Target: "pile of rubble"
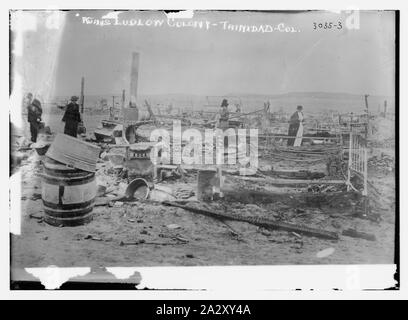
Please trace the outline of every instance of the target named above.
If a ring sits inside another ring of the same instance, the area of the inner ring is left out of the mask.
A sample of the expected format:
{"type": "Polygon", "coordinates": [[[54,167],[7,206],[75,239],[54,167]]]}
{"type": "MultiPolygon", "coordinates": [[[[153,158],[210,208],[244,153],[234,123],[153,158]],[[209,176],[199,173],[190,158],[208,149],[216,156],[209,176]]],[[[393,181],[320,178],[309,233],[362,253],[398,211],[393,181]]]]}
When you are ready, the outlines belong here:
{"type": "Polygon", "coordinates": [[[369,122],[369,139],[375,141],[382,141],[391,139],[395,139],[395,121],[385,118],[379,118],[381,117],[369,122]]]}
{"type": "Polygon", "coordinates": [[[368,165],[369,167],[373,167],[377,170],[388,172],[393,172],[395,169],[395,161],[394,157],[391,156],[384,153],[380,153],[382,154],[378,156],[376,155],[372,156],[368,161],[368,165]]]}
{"type": "Polygon", "coordinates": [[[347,165],[345,161],[337,154],[335,154],[328,157],[327,156],[326,165],[327,175],[332,178],[338,178],[343,179],[345,175],[345,172],[347,172],[347,165]]]}
{"type": "Polygon", "coordinates": [[[380,141],[375,141],[373,140],[368,143],[370,148],[380,148],[395,149],[395,138],[391,138],[387,139],[384,139],[380,141]]]}

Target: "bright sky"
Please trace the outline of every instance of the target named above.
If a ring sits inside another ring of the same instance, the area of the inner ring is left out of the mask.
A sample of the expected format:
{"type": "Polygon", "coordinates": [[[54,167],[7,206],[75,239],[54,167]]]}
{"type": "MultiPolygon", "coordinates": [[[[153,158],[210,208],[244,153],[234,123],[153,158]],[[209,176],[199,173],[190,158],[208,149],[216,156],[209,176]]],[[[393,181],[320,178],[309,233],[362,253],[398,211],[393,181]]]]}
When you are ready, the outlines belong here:
{"type": "MultiPolygon", "coordinates": [[[[356,30],[346,28],[348,14],[316,12],[296,13],[196,12],[192,21],[204,21],[218,26],[210,26],[208,30],[188,27],[168,27],[166,15],[161,12],[125,12],[118,15],[119,21],[137,19],[145,22],[150,19],[164,21],[163,26],[101,26],[83,23],[84,16],[99,19],[108,11],[71,11],[67,14],[59,48],[55,53],[57,57],[53,78],[55,95],[69,95],[79,90],[81,75],[86,77],[86,94],[103,94],[120,93],[122,89],[129,90],[131,55],[132,51],[140,52],[139,94],[164,94],[175,93],[213,95],[234,94],[273,94],[302,91],[365,93],[381,95],[394,95],[395,34],[394,12],[359,12],[360,29],[356,30]],[[300,32],[291,33],[275,31],[271,33],[224,31],[224,20],[233,25],[267,25],[277,26],[282,23],[300,32]],[[320,29],[314,30],[314,23],[332,22],[337,25],[340,20],[344,28],[320,29]]],[[[44,29],[39,28],[34,32],[26,33],[28,42],[41,36],[44,40],[44,29]]],[[[23,54],[37,55],[44,50],[35,49],[23,54]]]]}

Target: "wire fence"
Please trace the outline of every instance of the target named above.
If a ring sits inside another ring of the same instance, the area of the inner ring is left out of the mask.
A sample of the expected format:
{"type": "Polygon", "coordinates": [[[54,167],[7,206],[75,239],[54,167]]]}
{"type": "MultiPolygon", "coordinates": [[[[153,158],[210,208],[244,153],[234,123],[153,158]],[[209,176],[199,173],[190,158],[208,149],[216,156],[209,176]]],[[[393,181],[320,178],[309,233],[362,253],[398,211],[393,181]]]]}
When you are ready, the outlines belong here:
{"type": "Polygon", "coordinates": [[[347,186],[348,190],[352,189],[357,190],[357,189],[352,183],[352,177],[354,176],[358,177],[363,184],[363,190],[362,192],[363,196],[367,196],[367,154],[366,141],[363,136],[362,136],[352,130],[350,131],[349,146],[348,171],[347,182],[347,186]]]}

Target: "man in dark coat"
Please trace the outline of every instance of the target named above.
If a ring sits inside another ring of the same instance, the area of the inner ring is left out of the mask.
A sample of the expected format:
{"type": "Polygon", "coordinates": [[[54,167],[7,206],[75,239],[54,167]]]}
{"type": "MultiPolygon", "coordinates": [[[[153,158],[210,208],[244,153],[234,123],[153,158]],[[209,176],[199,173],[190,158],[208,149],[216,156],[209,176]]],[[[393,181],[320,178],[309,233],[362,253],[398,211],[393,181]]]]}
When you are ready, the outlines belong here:
{"type": "Polygon", "coordinates": [[[38,99],[34,99],[30,105],[28,107],[28,121],[30,124],[31,141],[36,143],[39,128],[41,120],[42,110],[40,101],[38,99]]]}
{"type": "MultiPolygon", "coordinates": [[[[299,105],[298,107],[297,105],[297,111],[294,112],[291,117],[289,123],[290,123],[288,132],[288,136],[292,137],[296,137],[298,135],[298,131],[300,126],[303,121],[303,107],[299,105]]],[[[290,146],[294,146],[295,142],[295,138],[288,138],[287,145],[290,146]]]]}
{"type": "Polygon", "coordinates": [[[79,106],[76,102],[79,98],[75,96],[74,96],[72,97],[71,98],[71,102],[67,105],[62,121],[65,122],[64,134],[71,135],[69,136],[77,137],[78,127],[78,125],[81,121],[81,116],[79,110],[79,106]]]}
{"type": "Polygon", "coordinates": [[[221,102],[221,107],[219,121],[218,128],[225,130],[229,128],[229,117],[228,104],[229,106],[227,99],[223,99],[222,104],[221,102]]]}

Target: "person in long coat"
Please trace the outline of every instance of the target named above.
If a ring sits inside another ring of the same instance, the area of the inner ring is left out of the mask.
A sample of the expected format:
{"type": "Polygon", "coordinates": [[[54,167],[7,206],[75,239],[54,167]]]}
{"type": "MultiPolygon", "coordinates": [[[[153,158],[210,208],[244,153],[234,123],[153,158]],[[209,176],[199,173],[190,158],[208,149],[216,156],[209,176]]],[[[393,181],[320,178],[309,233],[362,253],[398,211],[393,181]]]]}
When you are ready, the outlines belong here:
{"type": "Polygon", "coordinates": [[[229,128],[229,117],[228,104],[229,106],[227,99],[223,99],[222,103],[221,104],[221,108],[219,118],[218,128],[225,130],[229,128]]]}
{"type": "Polygon", "coordinates": [[[78,125],[81,121],[81,116],[79,110],[79,105],[75,102],[78,101],[78,97],[74,96],[72,97],[71,98],[71,102],[67,105],[62,121],[65,122],[64,134],[71,135],[69,136],[77,137],[78,127],[78,125]]]}
{"type": "Polygon", "coordinates": [[[40,125],[42,113],[41,103],[38,99],[34,99],[30,105],[28,107],[28,121],[30,124],[31,141],[36,143],[40,125]]]}
{"type": "Polygon", "coordinates": [[[301,138],[303,135],[303,107],[299,105],[298,107],[297,105],[297,111],[294,112],[291,117],[289,123],[290,123],[288,132],[288,136],[293,137],[297,137],[295,138],[288,138],[287,145],[289,146],[300,145],[301,143],[301,138]]]}

